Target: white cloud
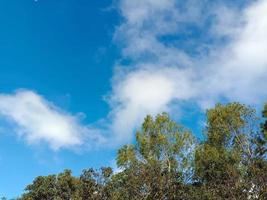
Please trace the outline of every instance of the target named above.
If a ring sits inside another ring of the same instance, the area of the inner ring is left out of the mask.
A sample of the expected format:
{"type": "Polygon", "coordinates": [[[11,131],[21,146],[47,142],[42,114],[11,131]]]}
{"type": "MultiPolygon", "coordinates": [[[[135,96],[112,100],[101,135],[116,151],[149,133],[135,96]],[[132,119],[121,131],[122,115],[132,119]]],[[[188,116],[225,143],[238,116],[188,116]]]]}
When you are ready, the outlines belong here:
{"type": "Polygon", "coordinates": [[[253,4],[244,10],[240,15],[243,21],[242,26],[239,30],[231,35],[231,41],[227,45],[223,47],[221,51],[216,52],[216,61],[211,60],[207,69],[213,74],[208,74],[208,79],[213,85],[212,91],[216,96],[220,95],[232,100],[238,100],[246,103],[255,104],[260,102],[266,100],[267,96],[266,84],[267,78],[267,59],[266,55],[267,49],[267,0],[261,0],[253,4]]]}
{"type": "Polygon", "coordinates": [[[114,37],[117,42],[122,45],[122,55],[133,62],[127,66],[118,66],[120,72],[114,75],[113,90],[110,101],[113,110],[111,114],[113,132],[117,134],[117,137],[123,140],[131,138],[133,129],[138,125],[146,114],[154,114],[164,111],[169,111],[175,104],[176,108],[182,101],[194,102],[201,108],[206,108],[223,99],[230,101],[238,101],[255,105],[267,99],[267,55],[267,0],[261,0],[252,2],[244,7],[237,5],[231,8],[222,2],[217,5],[207,1],[178,1],[170,0],[162,1],[144,0],[140,1],[123,0],[119,2],[119,9],[125,21],[118,27],[114,37]],[[177,36],[184,37],[183,42],[193,43],[191,51],[196,50],[196,55],[188,52],[183,45],[176,41],[168,43],[160,38],[167,36],[177,36]],[[199,34],[207,34],[202,38],[187,37],[190,31],[187,25],[193,26],[199,29],[199,34]],[[205,42],[205,38],[209,41],[215,40],[215,42],[205,42]],[[210,26],[207,21],[212,21],[210,26]]]}
{"type": "Polygon", "coordinates": [[[136,71],[137,72],[127,74],[126,77],[115,84],[112,98],[112,102],[115,103],[112,115],[112,125],[111,129],[113,133],[116,133],[117,139],[120,141],[128,140],[132,137],[132,132],[136,125],[141,123],[143,119],[148,113],[154,115],[163,111],[168,111],[168,105],[174,98],[185,99],[192,95],[192,91],[190,87],[191,83],[184,79],[184,77],[188,77],[190,73],[187,71],[177,71],[170,68],[166,68],[158,71],[152,71],[149,68],[136,71]],[[175,87],[180,83],[178,88],[175,87]]]}
{"type": "Polygon", "coordinates": [[[63,147],[67,148],[82,145],[90,133],[89,138],[94,136],[88,128],[80,125],[76,116],[73,116],[60,110],[42,97],[31,91],[25,91],[18,91],[14,94],[7,95],[3,94],[0,94],[0,116],[8,119],[17,124],[17,129],[14,131],[20,136],[26,139],[29,144],[37,144],[44,141],[48,143],[55,150],[63,147]]]}

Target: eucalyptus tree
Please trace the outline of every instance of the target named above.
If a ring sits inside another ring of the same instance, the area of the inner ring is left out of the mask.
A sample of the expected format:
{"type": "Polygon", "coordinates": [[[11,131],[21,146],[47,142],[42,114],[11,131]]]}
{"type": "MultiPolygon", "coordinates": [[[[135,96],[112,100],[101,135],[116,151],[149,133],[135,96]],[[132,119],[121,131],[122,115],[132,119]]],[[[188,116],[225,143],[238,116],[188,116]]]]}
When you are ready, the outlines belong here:
{"type": "Polygon", "coordinates": [[[253,152],[253,156],[249,165],[247,176],[247,182],[250,187],[248,189],[250,197],[261,199],[267,199],[267,102],[264,107],[264,109],[262,113],[262,120],[261,129],[255,137],[253,138],[252,142],[254,145],[253,152]]]}
{"type": "Polygon", "coordinates": [[[202,190],[209,200],[215,198],[220,199],[234,199],[247,198],[249,191],[253,185],[251,184],[248,185],[246,179],[249,167],[252,162],[253,155],[255,151],[255,145],[253,141],[258,134],[259,130],[259,121],[256,116],[256,111],[249,107],[239,103],[230,103],[226,105],[218,104],[214,108],[207,110],[207,125],[205,130],[206,140],[197,148],[195,161],[196,165],[196,170],[195,177],[202,185],[202,190]]]}
{"type": "Polygon", "coordinates": [[[175,122],[165,113],[164,113],[155,117],[147,116],[144,121],[141,130],[136,133],[136,143],[132,145],[124,145],[118,152],[117,165],[124,170],[118,175],[122,177],[124,190],[128,191],[128,198],[147,199],[178,199],[182,197],[181,195],[186,184],[192,180],[193,172],[193,168],[194,150],[197,142],[191,132],[175,122]]]}

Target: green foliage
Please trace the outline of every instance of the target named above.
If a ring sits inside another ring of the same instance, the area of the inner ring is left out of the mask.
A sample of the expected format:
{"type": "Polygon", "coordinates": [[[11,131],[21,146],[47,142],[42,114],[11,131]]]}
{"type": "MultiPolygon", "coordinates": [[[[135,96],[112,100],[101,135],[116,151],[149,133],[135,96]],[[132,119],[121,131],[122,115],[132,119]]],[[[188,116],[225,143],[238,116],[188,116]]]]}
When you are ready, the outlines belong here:
{"type": "Polygon", "coordinates": [[[196,168],[197,174],[203,181],[220,180],[232,178],[238,175],[238,168],[241,165],[245,155],[249,156],[250,154],[249,138],[253,132],[253,130],[249,128],[255,117],[254,115],[255,111],[239,103],[232,103],[225,106],[217,103],[216,107],[207,111],[207,125],[206,130],[207,140],[197,149],[196,158],[196,168]],[[208,172],[215,172],[211,174],[208,172]]]}
{"type": "Polygon", "coordinates": [[[34,179],[33,184],[29,185],[26,187],[26,191],[33,191],[29,194],[25,194],[22,199],[44,199],[51,200],[55,199],[57,193],[56,180],[56,176],[55,175],[51,175],[44,177],[45,176],[40,176],[34,179]]]}
{"type": "Polygon", "coordinates": [[[263,113],[262,111],[263,123],[261,125],[261,133],[256,137],[256,141],[255,142],[257,146],[256,152],[257,156],[261,157],[265,157],[266,159],[267,146],[266,148],[267,142],[267,102],[264,107],[263,113]]]}
{"type": "Polygon", "coordinates": [[[121,171],[114,174],[111,168],[107,167],[99,170],[85,169],[79,177],[72,176],[71,171],[67,170],[57,175],[39,176],[31,184],[27,186],[25,192],[19,200],[89,200],[137,200],[141,199],[152,200],[156,199],[173,200],[194,200],[198,199],[209,200],[238,199],[267,199],[267,163],[266,159],[267,125],[267,103],[264,108],[262,120],[256,117],[256,110],[239,103],[231,103],[226,105],[218,104],[214,108],[207,110],[207,125],[204,131],[206,138],[199,143],[189,130],[173,121],[165,112],[153,118],[151,115],[146,117],[140,131],[136,132],[136,142],[131,145],[126,145],[119,149],[117,156],[117,164],[121,171]]]}
{"type": "Polygon", "coordinates": [[[191,148],[195,146],[195,140],[191,132],[187,130],[181,126],[172,121],[166,113],[161,114],[163,115],[158,115],[155,120],[150,116],[146,117],[142,127],[142,130],[136,134],[136,142],[137,142],[135,146],[131,145],[125,146],[118,151],[117,163],[119,167],[128,168],[135,165],[159,165],[160,169],[169,172],[182,172],[186,172],[190,171],[193,157],[193,148],[191,148]]]}
{"type": "Polygon", "coordinates": [[[57,175],[41,176],[36,178],[31,185],[26,186],[26,193],[19,199],[24,200],[38,200],[42,199],[47,200],[67,200],[71,199],[76,200],[82,200],[93,199],[97,200],[108,199],[108,195],[106,190],[113,172],[111,168],[101,168],[100,172],[95,171],[92,169],[84,170],[79,178],[73,177],[70,170],[65,170],[64,172],[57,175]]]}
{"type": "Polygon", "coordinates": [[[264,109],[262,113],[263,121],[261,125],[261,130],[257,132],[259,133],[252,139],[252,142],[254,146],[253,156],[248,166],[247,177],[247,184],[251,186],[252,190],[250,188],[250,192],[252,196],[257,197],[260,199],[267,199],[267,162],[266,158],[267,146],[267,105],[266,103],[264,109]]]}
{"type": "Polygon", "coordinates": [[[202,184],[204,188],[211,192],[212,196],[217,196],[224,199],[229,198],[237,198],[242,193],[248,162],[252,155],[252,150],[253,144],[249,141],[255,133],[254,126],[256,123],[255,110],[238,103],[232,103],[225,105],[217,104],[214,108],[207,111],[207,126],[205,131],[208,138],[197,148],[195,160],[196,165],[195,178],[202,184]]]}
{"type": "Polygon", "coordinates": [[[136,145],[128,145],[121,148],[118,152],[117,163],[123,170],[123,172],[119,174],[123,177],[123,183],[121,186],[124,193],[128,193],[127,198],[131,198],[132,194],[136,196],[140,199],[161,199],[173,197],[174,198],[176,192],[179,187],[183,187],[190,179],[193,173],[193,164],[195,140],[191,132],[172,121],[166,113],[161,114],[163,115],[158,115],[154,120],[151,116],[147,116],[144,121],[141,131],[136,133],[136,145]]]}

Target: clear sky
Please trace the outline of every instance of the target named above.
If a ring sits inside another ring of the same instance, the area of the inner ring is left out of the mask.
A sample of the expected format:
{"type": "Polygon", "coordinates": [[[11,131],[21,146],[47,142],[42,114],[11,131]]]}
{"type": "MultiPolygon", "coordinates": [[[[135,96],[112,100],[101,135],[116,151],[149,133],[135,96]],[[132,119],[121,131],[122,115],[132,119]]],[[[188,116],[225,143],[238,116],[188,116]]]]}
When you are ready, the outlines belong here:
{"type": "Polygon", "coordinates": [[[134,131],[139,128],[144,117],[148,114],[154,115],[164,111],[168,112],[173,119],[190,127],[198,138],[202,138],[201,131],[204,126],[204,114],[206,109],[212,107],[217,102],[239,101],[260,109],[267,98],[267,0],[243,0],[239,1],[223,0],[98,0],[0,0],[0,196],[15,197],[22,193],[25,186],[31,183],[35,176],[57,173],[66,168],[72,169],[75,176],[88,167],[112,166],[116,169],[115,161],[117,149],[122,145],[134,141],[134,131]]]}

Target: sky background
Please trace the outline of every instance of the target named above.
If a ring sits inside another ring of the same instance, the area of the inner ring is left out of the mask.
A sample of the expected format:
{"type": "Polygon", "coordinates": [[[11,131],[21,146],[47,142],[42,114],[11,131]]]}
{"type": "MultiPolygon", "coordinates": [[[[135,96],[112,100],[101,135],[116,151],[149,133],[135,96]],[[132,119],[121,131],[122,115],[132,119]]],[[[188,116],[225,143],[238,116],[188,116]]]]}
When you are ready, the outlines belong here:
{"type": "Polygon", "coordinates": [[[23,190],[36,176],[58,173],[67,168],[71,169],[75,175],[79,175],[83,169],[91,167],[110,166],[115,167],[116,150],[122,145],[134,141],[134,131],[139,128],[144,117],[148,114],[155,115],[165,110],[178,122],[190,127],[198,138],[202,138],[201,130],[204,128],[205,110],[219,102],[223,103],[237,101],[248,104],[260,110],[267,97],[267,0],[244,0],[238,1],[222,0],[189,0],[185,2],[178,0],[67,0],[0,0],[0,7],[0,196],[15,197],[21,194],[23,190]]]}

